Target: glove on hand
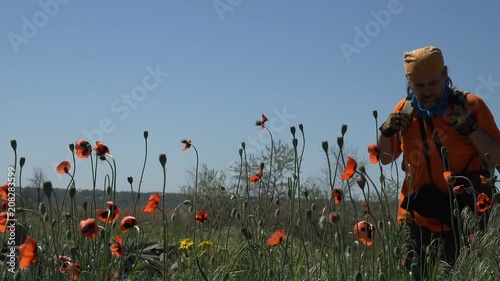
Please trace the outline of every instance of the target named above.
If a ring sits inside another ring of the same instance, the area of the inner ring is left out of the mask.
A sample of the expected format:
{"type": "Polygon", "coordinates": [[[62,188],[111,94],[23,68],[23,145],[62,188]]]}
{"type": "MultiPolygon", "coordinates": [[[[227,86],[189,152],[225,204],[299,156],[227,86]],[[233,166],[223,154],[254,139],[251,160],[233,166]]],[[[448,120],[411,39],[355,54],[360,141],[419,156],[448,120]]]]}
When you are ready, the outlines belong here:
{"type": "Polygon", "coordinates": [[[401,111],[397,112],[395,112],[391,113],[385,122],[381,125],[380,130],[382,135],[386,137],[392,137],[396,132],[404,130],[408,125],[410,122],[411,116],[401,111]]]}

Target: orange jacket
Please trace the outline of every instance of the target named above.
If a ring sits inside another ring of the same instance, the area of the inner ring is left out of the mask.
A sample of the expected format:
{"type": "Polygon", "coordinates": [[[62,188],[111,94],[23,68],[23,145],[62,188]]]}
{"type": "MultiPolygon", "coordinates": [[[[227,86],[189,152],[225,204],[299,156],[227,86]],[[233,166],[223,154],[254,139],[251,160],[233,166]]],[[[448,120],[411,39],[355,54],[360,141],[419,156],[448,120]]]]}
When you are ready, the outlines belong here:
{"type": "MultiPolygon", "coordinates": [[[[418,117],[418,113],[414,111],[412,120],[404,133],[400,138],[396,135],[392,137],[391,141],[392,145],[395,149],[394,159],[398,158],[402,152],[405,160],[405,167],[411,166],[411,184],[408,180],[408,169],[407,169],[401,192],[399,199],[399,206],[410,190],[414,191],[418,191],[421,187],[431,183],[431,178],[435,186],[444,192],[448,191],[447,184],[443,176],[444,168],[443,162],[435,143],[432,138],[432,131],[425,125],[429,153],[429,157],[431,164],[431,175],[429,175],[425,158],[422,137],[418,117]]],[[[467,172],[480,170],[481,160],[475,147],[469,140],[467,136],[463,136],[455,129],[446,122],[446,115],[438,115],[430,119],[438,136],[442,146],[446,146],[449,152],[449,161],[452,172],[456,174],[461,172],[470,161],[466,171],[467,172]]],[[[473,94],[467,94],[467,105],[475,117],[479,128],[499,142],[500,142],[500,132],[489,109],[481,98],[473,94]]],[[[434,232],[451,230],[451,226],[441,223],[438,219],[428,218],[420,215],[414,211],[413,214],[415,221],[418,225],[425,227],[434,232]]],[[[398,222],[405,222],[407,213],[405,209],[399,207],[398,214],[398,222]]],[[[401,111],[405,105],[406,99],[403,99],[398,103],[393,112],[401,111]]],[[[450,111],[453,104],[454,103],[450,101],[447,107],[450,111]]],[[[451,94],[455,94],[453,89],[451,94]]]]}

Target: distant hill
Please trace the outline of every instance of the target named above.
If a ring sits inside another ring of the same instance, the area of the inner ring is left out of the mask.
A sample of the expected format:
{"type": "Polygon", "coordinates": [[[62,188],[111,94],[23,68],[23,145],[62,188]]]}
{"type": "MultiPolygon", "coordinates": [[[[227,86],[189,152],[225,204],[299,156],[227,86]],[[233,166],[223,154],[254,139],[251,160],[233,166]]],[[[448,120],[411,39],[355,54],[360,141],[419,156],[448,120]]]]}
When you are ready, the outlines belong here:
{"type": "MultiPolygon", "coordinates": [[[[29,187],[23,187],[21,196],[22,196],[26,208],[37,208],[38,200],[38,189],[29,187]]],[[[133,201],[132,193],[129,191],[116,191],[115,204],[123,209],[133,208],[133,201]]],[[[166,209],[172,209],[185,200],[182,194],[176,193],[166,193],[165,205],[166,209]]],[[[85,200],[89,205],[92,202],[93,190],[83,190],[77,189],[75,197],[76,204],[81,206],[85,200]]],[[[65,194],[66,190],[59,188],[53,188],[54,193],[51,197],[52,204],[55,204],[55,195],[59,204],[61,204],[65,194]]],[[[96,202],[99,207],[104,200],[107,201],[111,199],[112,194],[108,195],[104,193],[102,189],[98,191],[96,188],[95,192],[96,202]]],[[[144,206],[153,192],[145,193],[141,192],[138,205],[140,207],[144,206]]],[[[40,193],[41,201],[48,203],[48,199],[41,189],[40,193]]],[[[16,204],[19,207],[20,202],[18,198],[16,204]]],[[[138,194],[134,191],[134,200],[138,194]]],[[[66,196],[69,196],[69,192],[66,196]]]]}

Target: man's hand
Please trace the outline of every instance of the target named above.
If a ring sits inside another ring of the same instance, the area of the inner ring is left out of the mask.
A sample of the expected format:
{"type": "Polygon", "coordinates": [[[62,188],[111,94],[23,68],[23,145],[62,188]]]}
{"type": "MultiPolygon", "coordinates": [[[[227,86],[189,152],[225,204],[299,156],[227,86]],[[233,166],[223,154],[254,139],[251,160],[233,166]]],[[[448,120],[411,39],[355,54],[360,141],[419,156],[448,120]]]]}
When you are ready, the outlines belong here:
{"type": "Polygon", "coordinates": [[[401,111],[397,112],[395,112],[391,113],[387,119],[382,125],[379,129],[380,129],[382,135],[386,137],[392,137],[395,133],[400,131],[404,131],[409,124],[411,120],[411,116],[401,111]]]}
{"type": "Polygon", "coordinates": [[[450,125],[454,127],[459,133],[465,136],[469,136],[471,133],[477,129],[477,124],[474,115],[466,110],[464,106],[460,105],[456,105],[450,113],[448,114],[446,119],[450,125]]]}

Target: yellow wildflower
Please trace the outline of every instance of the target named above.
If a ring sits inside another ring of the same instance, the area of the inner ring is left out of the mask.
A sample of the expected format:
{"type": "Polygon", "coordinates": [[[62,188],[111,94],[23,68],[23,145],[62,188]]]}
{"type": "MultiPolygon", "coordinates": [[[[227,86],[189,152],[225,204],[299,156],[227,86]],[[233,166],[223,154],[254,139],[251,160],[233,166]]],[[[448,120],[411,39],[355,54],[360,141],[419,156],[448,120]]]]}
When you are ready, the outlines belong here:
{"type": "Polygon", "coordinates": [[[180,246],[179,249],[184,249],[189,250],[194,244],[194,243],[191,239],[187,238],[185,239],[184,239],[180,242],[180,246]]]}
{"type": "Polygon", "coordinates": [[[203,241],[197,246],[200,247],[203,249],[207,249],[214,246],[214,243],[210,241],[203,241]]]}

